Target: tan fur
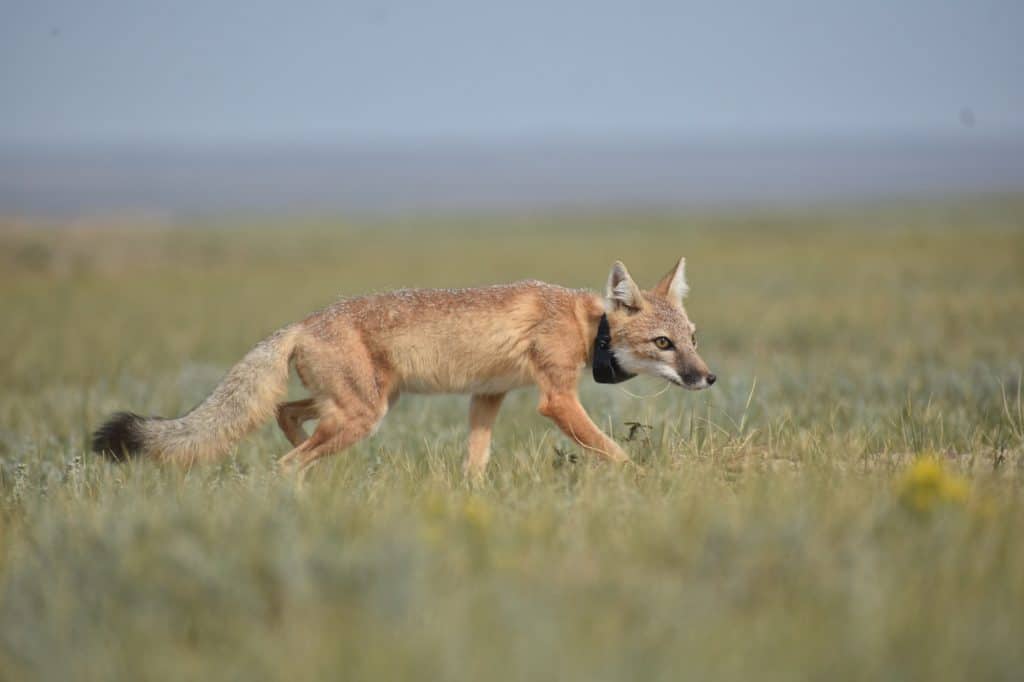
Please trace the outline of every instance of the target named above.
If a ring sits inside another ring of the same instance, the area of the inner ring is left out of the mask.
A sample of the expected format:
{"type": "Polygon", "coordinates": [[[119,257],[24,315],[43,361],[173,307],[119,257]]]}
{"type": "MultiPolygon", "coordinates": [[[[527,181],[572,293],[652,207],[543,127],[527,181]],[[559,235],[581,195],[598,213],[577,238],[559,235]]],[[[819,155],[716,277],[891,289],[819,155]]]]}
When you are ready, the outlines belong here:
{"type": "Polygon", "coordinates": [[[577,383],[591,356],[600,315],[608,313],[615,356],[627,371],[651,374],[696,389],[715,381],[690,341],[693,329],[680,300],[686,290],[682,260],[652,291],[640,291],[620,262],[613,266],[606,297],[535,281],[461,290],[406,290],[342,300],[275,334],[252,349],[203,403],[179,420],[145,419],[139,427],[144,453],[162,460],[192,461],[223,454],[242,436],[273,413],[293,448],[279,462],[304,472],[321,458],[341,450],[371,434],[401,393],[471,393],[469,448],[464,470],[472,477],[482,474],[489,458],[491,430],[505,393],[534,384],[540,391],[539,411],[587,451],[617,463],[628,459],[622,449],[593,423],[578,400],[577,383]],[[276,406],[286,387],[289,361],[293,361],[300,378],[313,397],[276,406]],[[670,352],[656,348],[652,340],[659,336],[671,338],[677,347],[670,352]],[[303,422],[319,419],[311,437],[302,428],[303,422]]]}

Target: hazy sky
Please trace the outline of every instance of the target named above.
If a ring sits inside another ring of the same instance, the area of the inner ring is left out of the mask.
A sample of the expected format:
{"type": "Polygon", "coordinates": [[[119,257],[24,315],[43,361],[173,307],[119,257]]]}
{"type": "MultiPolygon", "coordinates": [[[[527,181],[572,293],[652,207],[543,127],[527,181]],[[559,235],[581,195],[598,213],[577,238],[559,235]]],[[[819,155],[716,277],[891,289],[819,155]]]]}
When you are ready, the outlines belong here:
{"type": "Polygon", "coordinates": [[[224,2],[204,1],[0,0],[0,144],[83,142],[343,141],[442,138],[513,139],[526,136],[681,136],[846,135],[911,132],[965,134],[1024,135],[1024,1],[926,0],[779,2],[618,2],[533,0],[418,2],[224,2]]]}

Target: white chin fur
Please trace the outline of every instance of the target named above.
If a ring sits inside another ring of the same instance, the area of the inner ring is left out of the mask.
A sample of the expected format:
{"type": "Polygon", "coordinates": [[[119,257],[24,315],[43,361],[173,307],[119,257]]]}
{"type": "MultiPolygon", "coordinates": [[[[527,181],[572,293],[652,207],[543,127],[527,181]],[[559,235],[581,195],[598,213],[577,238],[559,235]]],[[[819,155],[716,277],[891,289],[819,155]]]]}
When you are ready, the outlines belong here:
{"type": "Polygon", "coordinates": [[[615,356],[620,366],[628,372],[661,378],[675,385],[694,391],[702,390],[710,387],[705,377],[701,377],[698,382],[691,384],[685,383],[673,367],[664,363],[637,357],[627,350],[615,349],[615,356]]]}
{"type": "Polygon", "coordinates": [[[694,390],[706,387],[706,381],[703,386],[694,387],[686,385],[674,368],[664,363],[637,357],[627,350],[614,349],[615,357],[620,366],[628,372],[661,378],[666,380],[673,384],[694,390]]]}

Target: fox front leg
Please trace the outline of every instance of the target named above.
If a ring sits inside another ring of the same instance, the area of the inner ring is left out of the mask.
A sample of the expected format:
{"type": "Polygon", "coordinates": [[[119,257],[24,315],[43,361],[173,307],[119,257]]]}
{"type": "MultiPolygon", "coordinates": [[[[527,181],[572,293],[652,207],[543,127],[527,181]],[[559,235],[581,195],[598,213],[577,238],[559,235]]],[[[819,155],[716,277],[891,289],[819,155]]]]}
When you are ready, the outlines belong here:
{"type": "Polygon", "coordinates": [[[472,396],[470,407],[470,432],[468,440],[468,453],[464,465],[464,472],[471,480],[478,480],[482,477],[490,456],[490,447],[493,425],[505,394],[476,394],[472,396]]]}
{"type": "Polygon", "coordinates": [[[539,413],[550,419],[569,437],[588,451],[610,461],[618,463],[628,462],[629,458],[620,446],[605,434],[590,418],[581,404],[575,392],[545,392],[542,396],[539,408],[539,413]]]}

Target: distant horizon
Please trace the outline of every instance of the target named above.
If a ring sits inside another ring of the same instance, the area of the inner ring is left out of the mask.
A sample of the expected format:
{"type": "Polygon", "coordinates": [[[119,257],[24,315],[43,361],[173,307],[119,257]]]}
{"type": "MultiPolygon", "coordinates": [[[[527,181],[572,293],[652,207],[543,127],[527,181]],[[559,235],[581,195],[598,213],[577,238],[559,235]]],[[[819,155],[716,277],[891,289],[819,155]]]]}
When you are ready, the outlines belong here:
{"type": "Polygon", "coordinates": [[[593,147],[624,148],[657,145],[715,146],[841,145],[862,142],[908,144],[924,143],[953,144],[993,144],[1024,145],[1024,131],[995,131],[962,128],[945,130],[881,130],[839,134],[817,131],[779,131],[768,133],[740,132],[694,132],[690,133],[646,132],[602,134],[550,132],[491,135],[434,135],[334,136],[325,138],[299,135],[265,138],[214,137],[206,138],[83,139],[74,140],[46,139],[0,140],[0,155],[21,152],[129,151],[133,150],[199,152],[323,148],[377,149],[436,148],[458,149],[471,148],[499,149],[510,146],[567,147],[593,147]]]}
{"type": "Polygon", "coordinates": [[[203,216],[219,214],[314,214],[331,213],[397,215],[420,213],[513,212],[553,210],[672,210],[698,207],[808,205],[908,198],[935,199],[959,194],[1024,192],[1024,140],[967,135],[957,136],[863,136],[856,138],[752,139],[538,140],[496,143],[443,143],[436,140],[410,143],[293,144],[137,145],[0,149],[0,214],[43,217],[136,213],[176,216],[203,216]]]}

